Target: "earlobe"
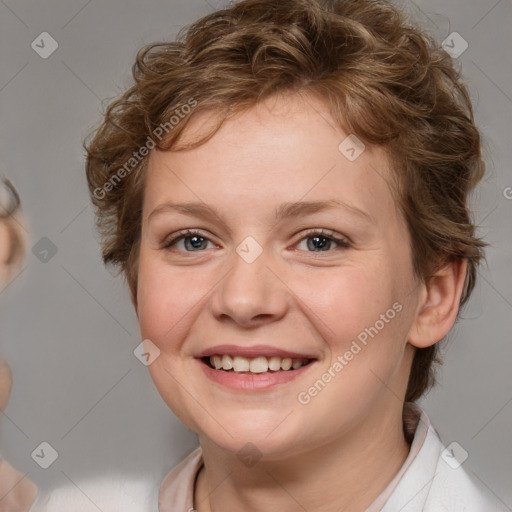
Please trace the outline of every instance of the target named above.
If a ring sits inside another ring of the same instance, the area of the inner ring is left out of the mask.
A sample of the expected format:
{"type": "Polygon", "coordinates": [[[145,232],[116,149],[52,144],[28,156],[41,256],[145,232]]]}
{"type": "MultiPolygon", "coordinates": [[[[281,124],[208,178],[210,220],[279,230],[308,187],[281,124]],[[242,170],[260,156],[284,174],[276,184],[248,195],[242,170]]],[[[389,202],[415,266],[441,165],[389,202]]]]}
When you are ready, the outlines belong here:
{"type": "Polygon", "coordinates": [[[408,338],[409,343],[418,348],[425,348],[442,340],[451,329],[456,319],[459,309],[460,301],[466,278],[467,260],[455,258],[433,274],[423,286],[423,291],[414,323],[408,338]]]}

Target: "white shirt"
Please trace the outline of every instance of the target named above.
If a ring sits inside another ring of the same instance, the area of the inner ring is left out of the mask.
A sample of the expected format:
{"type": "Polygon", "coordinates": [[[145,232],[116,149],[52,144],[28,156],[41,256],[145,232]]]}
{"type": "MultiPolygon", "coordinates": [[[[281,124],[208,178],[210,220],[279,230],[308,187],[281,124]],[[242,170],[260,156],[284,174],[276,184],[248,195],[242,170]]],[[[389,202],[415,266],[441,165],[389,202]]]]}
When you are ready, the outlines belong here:
{"type": "MultiPolygon", "coordinates": [[[[461,458],[456,449],[452,451],[446,450],[425,413],[421,413],[409,454],[398,473],[367,510],[367,512],[492,512],[497,511],[498,501],[476,482],[471,479],[456,459],[461,458]]],[[[168,474],[161,486],[159,496],[159,512],[170,512],[175,510],[192,511],[195,478],[202,465],[201,449],[198,448],[168,474]]]]}
{"type": "MultiPolygon", "coordinates": [[[[463,452],[456,446],[444,447],[426,415],[421,413],[408,456],[398,473],[372,504],[365,512],[498,512],[498,500],[477,481],[472,479],[457,460],[462,461],[463,452]]],[[[197,474],[203,464],[201,448],[199,447],[168,473],[160,486],[149,480],[125,478],[114,480],[106,476],[100,480],[79,483],[80,490],[76,488],[57,489],[46,499],[44,507],[32,508],[30,512],[97,512],[98,508],[105,512],[174,512],[178,511],[189,512],[193,510],[194,485],[197,474]]]]}

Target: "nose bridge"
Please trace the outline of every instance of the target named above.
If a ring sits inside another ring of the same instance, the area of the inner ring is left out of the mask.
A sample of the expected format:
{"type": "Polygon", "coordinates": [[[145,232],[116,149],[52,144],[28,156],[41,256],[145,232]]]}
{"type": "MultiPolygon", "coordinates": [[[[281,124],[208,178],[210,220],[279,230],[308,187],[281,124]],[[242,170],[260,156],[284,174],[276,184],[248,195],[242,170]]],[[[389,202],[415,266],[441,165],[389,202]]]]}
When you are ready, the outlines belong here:
{"type": "Polygon", "coordinates": [[[212,301],[213,314],[217,317],[228,316],[235,322],[244,325],[248,325],[252,322],[271,321],[279,318],[285,313],[287,301],[285,292],[280,282],[267,266],[271,267],[270,254],[252,237],[247,237],[236,247],[230,259],[231,270],[225,276],[215,291],[212,301]]]}

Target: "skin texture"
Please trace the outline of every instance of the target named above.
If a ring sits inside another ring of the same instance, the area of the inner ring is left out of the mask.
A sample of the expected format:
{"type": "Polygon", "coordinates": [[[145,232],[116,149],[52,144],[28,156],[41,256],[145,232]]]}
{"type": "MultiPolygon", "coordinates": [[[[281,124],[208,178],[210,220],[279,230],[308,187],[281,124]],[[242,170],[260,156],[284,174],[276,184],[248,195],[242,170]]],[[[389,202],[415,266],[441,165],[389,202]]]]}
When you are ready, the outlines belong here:
{"type": "MultiPolygon", "coordinates": [[[[194,507],[198,510],[296,511],[300,505],[309,511],[365,511],[404,463],[409,449],[402,432],[402,408],[414,347],[428,346],[442,339],[454,322],[464,278],[465,262],[454,262],[441,269],[427,285],[414,275],[407,227],[388,186],[391,174],[384,149],[369,147],[352,163],[337,148],[349,134],[337,127],[321,100],[313,97],[290,95],[274,97],[229,120],[209,142],[189,151],[151,153],[146,179],[138,276],[138,292],[134,300],[143,339],[149,339],[160,349],[160,355],[148,368],[164,401],[187,426],[199,434],[205,463],[196,483],[194,507]],[[219,344],[255,345],[263,344],[314,356],[315,361],[294,380],[264,391],[230,390],[206,378],[196,355],[203,350],[219,344]],[[402,308],[306,406],[298,402],[298,394],[309,389],[366,328],[372,326],[397,302],[402,308]],[[350,206],[276,220],[272,213],[285,202],[330,200],[334,199],[350,206]],[[200,218],[160,207],[168,202],[202,202],[216,209],[219,216],[200,218]],[[163,248],[170,235],[185,229],[198,229],[206,239],[201,249],[191,248],[183,239],[171,247],[163,248]],[[253,263],[246,263],[235,250],[248,235],[254,238],[264,251],[253,263]],[[309,231],[323,229],[350,243],[347,248],[324,239],[328,247],[315,252],[309,231]],[[260,460],[249,468],[236,454],[250,441],[260,460]],[[353,214],[354,207],[365,213],[353,214]]],[[[196,140],[212,121],[212,114],[197,113],[185,133],[185,141],[196,140]]]]}

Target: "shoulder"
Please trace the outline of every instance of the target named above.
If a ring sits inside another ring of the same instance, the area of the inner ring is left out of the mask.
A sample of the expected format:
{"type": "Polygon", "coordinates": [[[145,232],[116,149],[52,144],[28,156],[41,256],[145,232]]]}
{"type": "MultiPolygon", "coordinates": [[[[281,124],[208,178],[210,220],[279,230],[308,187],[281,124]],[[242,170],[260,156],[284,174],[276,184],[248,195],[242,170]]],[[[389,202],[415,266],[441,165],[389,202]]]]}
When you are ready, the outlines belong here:
{"type": "Polygon", "coordinates": [[[466,455],[459,456],[450,445],[446,448],[441,444],[442,449],[425,506],[425,512],[451,512],[455,511],[468,512],[490,512],[498,510],[498,501],[492,494],[468,469],[465,465],[460,464],[466,455]]]}
{"type": "Polygon", "coordinates": [[[116,474],[117,475],[105,475],[101,477],[79,480],[56,488],[39,498],[29,512],[68,512],[73,509],[82,512],[120,512],[135,512],[157,510],[157,500],[158,486],[153,478],[134,477],[116,474]]]}
{"type": "Polygon", "coordinates": [[[395,512],[399,509],[403,512],[494,512],[498,510],[498,504],[496,498],[477,479],[470,476],[467,471],[468,465],[466,461],[467,453],[455,442],[445,447],[425,413],[422,413],[416,428],[410,456],[410,461],[385,505],[379,512],[395,512]]]}
{"type": "Polygon", "coordinates": [[[467,462],[466,465],[467,453],[458,443],[452,443],[447,446],[443,444],[439,436],[424,413],[422,417],[428,424],[428,432],[423,445],[418,455],[419,463],[429,459],[435,464],[423,466],[432,468],[425,477],[430,479],[431,483],[427,487],[429,488],[424,505],[423,512],[489,512],[497,510],[497,499],[475,478],[470,476],[467,462]]]}
{"type": "Polygon", "coordinates": [[[68,512],[72,511],[89,512],[120,512],[161,511],[174,510],[173,506],[177,499],[185,503],[192,497],[195,474],[198,462],[202,460],[199,447],[167,474],[163,482],[154,475],[150,475],[146,477],[138,477],[116,474],[103,475],[98,477],[73,481],[54,489],[49,493],[41,495],[29,512],[68,512]]]}

